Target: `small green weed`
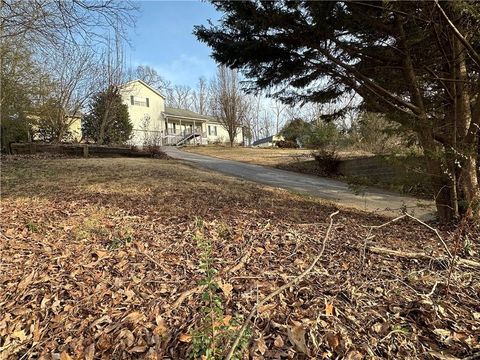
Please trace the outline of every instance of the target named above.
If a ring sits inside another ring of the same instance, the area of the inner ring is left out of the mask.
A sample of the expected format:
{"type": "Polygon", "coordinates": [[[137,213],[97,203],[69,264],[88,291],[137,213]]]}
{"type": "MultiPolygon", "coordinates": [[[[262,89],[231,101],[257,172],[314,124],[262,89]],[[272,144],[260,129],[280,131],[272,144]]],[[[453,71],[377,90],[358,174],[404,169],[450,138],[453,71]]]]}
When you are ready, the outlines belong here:
{"type": "Polygon", "coordinates": [[[27,228],[30,232],[38,232],[38,228],[34,223],[30,222],[26,224],[27,228]]]}
{"type": "MultiPolygon", "coordinates": [[[[194,238],[200,251],[200,262],[199,267],[205,275],[199,283],[205,287],[201,295],[202,305],[200,311],[201,317],[196,327],[192,332],[192,343],[190,351],[190,357],[194,359],[210,360],[223,359],[229,349],[229,345],[236,339],[237,331],[242,322],[241,316],[234,316],[226,315],[224,311],[222,297],[219,293],[220,286],[215,277],[218,271],[214,268],[214,260],[212,250],[212,242],[204,234],[204,226],[202,220],[197,220],[194,238]]],[[[246,331],[239,343],[233,359],[242,359],[242,353],[249,343],[251,335],[250,331],[246,331]]]]}
{"type": "Polygon", "coordinates": [[[133,241],[133,239],[131,235],[127,235],[127,236],[120,238],[114,237],[110,243],[107,247],[108,250],[112,251],[125,246],[133,241]]]}

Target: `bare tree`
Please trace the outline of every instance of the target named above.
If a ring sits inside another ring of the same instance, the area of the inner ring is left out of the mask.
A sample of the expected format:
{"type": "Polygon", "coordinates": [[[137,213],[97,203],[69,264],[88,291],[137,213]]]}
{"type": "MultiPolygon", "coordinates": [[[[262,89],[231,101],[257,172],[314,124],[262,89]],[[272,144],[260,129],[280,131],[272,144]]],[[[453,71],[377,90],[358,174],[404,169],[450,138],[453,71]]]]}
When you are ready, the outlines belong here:
{"type": "Polygon", "coordinates": [[[277,135],[281,129],[281,127],[283,123],[282,115],[286,109],[287,105],[278,100],[274,100],[272,108],[275,120],[275,131],[277,135]]]}
{"type": "Polygon", "coordinates": [[[105,131],[109,126],[109,124],[115,120],[111,115],[112,110],[115,105],[115,100],[119,93],[119,87],[125,79],[125,65],[122,39],[117,35],[114,42],[109,41],[102,55],[101,68],[101,74],[104,74],[99,79],[100,81],[99,88],[106,93],[105,109],[102,120],[99,127],[99,132],[96,143],[103,144],[105,136],[105,131]]]}
{"type": "Polygon", "coordinates": [[[261,137],[269,137],[272,133],[272,126],[273,128],[272,120],[269,114],[265,108],[260,118],[260,124],[261,128],[260,129],[261,137]]]}
{"type": "Polygon", "coordinates": [[[170,82],[162,77],[154,68],[147,65],[138,65],[135,69],[130,77],[141,80],[163,93],[165,94],[171,86],[170,82]]]}
{"type": "MultiPolygon", "coordinates": [[[[23,93],[35,107],[42,106],[57,109],[48,113],[48,122],[56,129],[54,137],[60,139],[68,126],[63,115],[78,112],[83,105],[85,96],[89,91],[86,84],[94,75],[96,67],[86,56],[88,52],[97,51],[99,46],[109,43],[109,34],[114,33],[116,37],[125,40],[128,26],[134,25],[137,5],[130,1],[51,0],[0,0],[0,68],[4,67],[2,63],[5,58],[15,58],[15,51],[19,44],[28,49],[28,53],[35,64],[35,68],[45,68],[45,63],[51,67],[47,70],[48,79],[39,79],[36,88],[30,89],[31,79],[38,78],[37,70],[32,70],[28,73],[21,69],[14,69],[16,73],[24,71],[25,75],[21,82],[15,81],[17,86],[23,89],[23,93]],[[18,44],[13,47],[6,44],[18,44]],[[54,59],[59,61],[49,61],[54,59]]],[[[3,98],[0,102],[0,115],[4,103],[3,98]]]]}
{"type": "Polygon", "coordinates": [[[176,108],[185,109],[190,109],[192,106],[192,90],[189,86],[181,85],[174,85],[176,86],[170,87],[166,90],[167,97],[166,95],[166,100],[167,106],[176,108]]]}
{"type": "Polygon", "coordinates": [[[46,96],[40,109],[41,127],[48,131],[50,140],[57,141],[62,141],[68,133],[71,126],[78,117],[87,100],[92,96],[96,89],[98,74],[97,60],[91,47],[82,47],[73,45],[65,47],[62,51],[54,52],[48,59],[46,65],[50,71],[50,91],[46,96]]]}
{"type": "Polygon", "coordinates": [[[252,141],[258,139],[258,106],[261,102],[260,96],[250,95],[245,96],[248,106],[246,110],[244,119],[243,124],[243,142],[247,145],[251,145],[252,141]]]}
{"type": "Polygon", "coordinates": [[[200,77],[197,86],[196,90],[193,91],[192,96],[193,107],[196,112],[203,115],[207,114],[209,109],[208,110],[210,99],[210,90],[208,86],[207,81],[204,77],[200,77]]]}
{"type": "Polygon", "coordinates": [[[0,38],[21,38],[25,41],[33,42],[62,48],[66,42],[73,43],[90,43],[105,39],[105,34],[112,30],[125,37],[127,27],[134,24],[137,5],[130,1],[107,1],[95,2],[83,0],[1,0],[0,25],[2,30],[0,38]]]}
{"type": "Polygon", "coordinates": [[[220,66],[215,77],[212,81],[212,111],[213,115],[217,120],[228,132],[230,145],[233,147],[236,138],[244,122],[249,106],[247,99],[241,88],[238,73],[234,70],[229,69],[224,66],[220,66]]]}

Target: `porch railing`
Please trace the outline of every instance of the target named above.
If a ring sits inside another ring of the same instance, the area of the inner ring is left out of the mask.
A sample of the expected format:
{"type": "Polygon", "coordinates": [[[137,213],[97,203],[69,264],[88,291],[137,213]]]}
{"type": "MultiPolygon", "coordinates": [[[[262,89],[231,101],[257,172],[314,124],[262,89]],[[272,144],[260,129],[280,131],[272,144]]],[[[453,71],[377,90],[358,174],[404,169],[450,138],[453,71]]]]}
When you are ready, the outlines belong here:
{"type": "Polygon", "coordinates": [[[174,131],[171,129],[165,130],[164,144],[169,145],[175,145],[182,140],[193,134],[197,135],[196,137],[192,137],[189,141],[203,144],[205,141],[206,143],[207,133],[203,132],[198,129],[194,132],[192,129],[178,130],[174,131]]]}
{"type": "Polygon", "coordinates": [[[206,132],[202,132],[200,128],[196,129],[194,129],[186,128],[188,129],[180,130],[166,129],[164,133],[167,136],[173,135],[176,136],[185,136],[189,135],[193,133],[199,134],[203,136],[206,136],[206,132]]]}

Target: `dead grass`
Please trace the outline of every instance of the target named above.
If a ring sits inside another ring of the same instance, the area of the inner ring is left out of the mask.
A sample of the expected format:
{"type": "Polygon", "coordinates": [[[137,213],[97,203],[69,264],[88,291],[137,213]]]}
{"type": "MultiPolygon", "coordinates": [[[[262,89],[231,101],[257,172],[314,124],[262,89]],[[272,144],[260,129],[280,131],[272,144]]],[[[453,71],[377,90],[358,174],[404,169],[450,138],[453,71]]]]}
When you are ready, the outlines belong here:
{"type": "MultiPolygon", "coordinates": [[[[312,150],[304,149],[259,148],[218,146],[210,145],[208,146],[192,146],[183,148],[185,151],[232,160],[255,164],[283,168],[289,168],[290,165],[297,165],[305,171],[299,171],[313,174],[317,173],[317,169],[310,170],[306,170],[311,168],[312,150]]],[[[338,151],[339,158],[343,159],[361,157],[374,155],[368,152],[357,150],[338,151]]]]}
{"type": "Polygon", "coordinates": [[[311,150],[299,149],[260,148],[237,147],[215,146],[198,146],[196,147],[185,147],[183,150],[190,152],[217,157],[225,159],[245,162],[259,165],[272,166],[294,162],[303,161],[311,158],[311,150]]]}
{"type": "MultiPolygon", "coordinates": [[[[112,358],[185,359],[191,349],[188,335],[199,319],[199,294],[191,294],[177,309],[171,307],[184,291],[194,288],[203,275],[199,267],[199,251],[194,241],[196,219],[202,219],[213,247],[214,265],[217,269],[233,268],[246,253],[253,254],[242,269],[222,275],[223,284],[232,284],[230,292],[221,294],[226,315],[247,314],[257,301],[307,267],[316,255],[327,226],[327,217],[337,207],[316,199],[268,188],[197,169],[173,160],[117,159],[21,160],[2,164],[2,212],[0,247],[0,359],[61,358],[108,359],[112,358]]],[[[464,269],[453,272],[449,295],[445,286],[448,270],[437,264],[367,254],[363,258],[360,249],[369,231],[362,226],[383,223],[382,217],[341,209],[325,254],[313,274],[258,311],[252,330],[253,334],[245,358],[330,358],[346,356],[351,358],[438,358],[438,354],[463,357],[479,351],[480,273],[464,269]],[[292,340],[292,330],[305,336],[292,340]]],[[[442,254],[443,250],[432,235],[411,221],[402,221],[376,231],[375,245],[394,249],[442,254]]],[[[463,242],[457,252],[465,257],[478,258],[478,238],[471,237],[467,247],[463,242]]],[[[444,230],[443,235],[453,249],[451,234],[444,230]]]]}

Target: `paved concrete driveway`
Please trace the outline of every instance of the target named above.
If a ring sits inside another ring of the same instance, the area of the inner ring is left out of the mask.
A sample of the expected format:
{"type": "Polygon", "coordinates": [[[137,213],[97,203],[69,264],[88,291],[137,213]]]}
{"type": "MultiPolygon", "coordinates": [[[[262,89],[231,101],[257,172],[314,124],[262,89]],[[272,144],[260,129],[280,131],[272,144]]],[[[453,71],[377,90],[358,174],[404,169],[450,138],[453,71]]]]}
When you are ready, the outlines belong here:
{"type": "Polygon", "coordinates": [[[346,183],[335,180],[262,166],[191,153],[182,151],[175,147],[164,147],[164,151],[173,158],[187,161],[207,169],[275,187],[286,189],[315,196],[346,206],[390,216],[398,216],[403,208],[407,208],[409,212],[423,219],[431,219],[434,215],[434,203],[373,188],[368,188],[363,194],[355,195],[346,183]]]}

